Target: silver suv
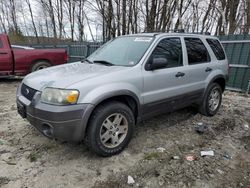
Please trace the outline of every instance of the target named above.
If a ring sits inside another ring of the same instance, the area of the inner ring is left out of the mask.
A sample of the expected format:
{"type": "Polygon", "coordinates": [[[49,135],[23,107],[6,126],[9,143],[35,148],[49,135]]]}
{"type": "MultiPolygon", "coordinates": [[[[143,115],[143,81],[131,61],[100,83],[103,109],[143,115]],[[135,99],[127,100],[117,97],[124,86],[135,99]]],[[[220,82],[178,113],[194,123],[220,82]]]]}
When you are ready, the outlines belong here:
{"type": "Polygon", "coordinates": [[[220,106],[225,85],[228,75],[228,62],[223,49],[217,38],[205,35],[178,33],[146,33],[119,37],[105,44],[84,61],[52,67],[32,73],[26,76],[20,85],[17,92],[17,105],[19,114],[28,121],[47,137],[60,139],[68,141],[80,141],[85,140],[90,149],[100,156],[110,156],[121,152],[128,144],[132,136],[135,124],[142,120],[164,112],[168,112],[192,105],[196,106],[203,115],[210,116],[215,115],[220,106]]]}

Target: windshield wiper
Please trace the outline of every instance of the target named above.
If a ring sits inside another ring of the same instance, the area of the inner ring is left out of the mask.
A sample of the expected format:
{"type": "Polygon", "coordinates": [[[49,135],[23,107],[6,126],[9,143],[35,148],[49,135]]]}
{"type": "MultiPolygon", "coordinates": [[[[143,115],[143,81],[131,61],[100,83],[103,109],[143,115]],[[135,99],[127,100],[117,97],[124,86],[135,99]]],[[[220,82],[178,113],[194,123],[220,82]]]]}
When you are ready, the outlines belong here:
{"type": "Polygon", "coordinates": [[[85,62],[85,61],[89,63],[89,64],[93,64],[94,63],[86,58],[80,61],[83,63],[85,62]]]}
{"type": "Polygon", "coordinates": [[[109,66],[113,66],[114,64],[110,62],[103,60],[96,60],[92,62],[102,64],[109,66]]]}

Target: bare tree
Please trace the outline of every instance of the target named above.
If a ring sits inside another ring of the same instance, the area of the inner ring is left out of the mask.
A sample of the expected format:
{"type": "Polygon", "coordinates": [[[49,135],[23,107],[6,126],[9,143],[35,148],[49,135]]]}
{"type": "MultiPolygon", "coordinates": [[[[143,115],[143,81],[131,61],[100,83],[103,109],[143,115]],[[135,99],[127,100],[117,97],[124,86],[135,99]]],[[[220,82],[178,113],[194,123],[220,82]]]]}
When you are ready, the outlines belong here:
{"type": "Polygon", "coordinates": [[[73,0],[64,0],[65,5],[66,9],[65,7],[68,16],[70,27],[71,40],[74,41],[74,36],[75,24],[76,8],[76,2],[75,0],[71,1],[73,0]]]}
{"type": "Polygon", "coordinates": [[[25,1],[27,4],[29,11],[31,19],[32,24],[34,31],[35,37],[36,35],[37,43],[40,43],[37,30],[34,19],[33,12],[30,2],[30,0],[25,0],[25,1]]]}

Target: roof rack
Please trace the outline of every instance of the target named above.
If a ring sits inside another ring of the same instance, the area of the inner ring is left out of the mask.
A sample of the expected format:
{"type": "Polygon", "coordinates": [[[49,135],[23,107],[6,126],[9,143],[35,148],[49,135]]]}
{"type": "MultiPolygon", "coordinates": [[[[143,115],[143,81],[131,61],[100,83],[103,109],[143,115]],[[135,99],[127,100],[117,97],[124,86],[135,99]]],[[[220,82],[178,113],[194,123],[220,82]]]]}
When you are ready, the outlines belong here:
{"type": "Polygon", "coordinates": [[[170,30],[165,31],[167,32],[180,33],[185,33],[185,30],[183,29],[172,29],[170,30]]]}
{"type": "Polygon", "coordinates": [[[174,29],[173,31],[176,33],[185,33],[185,30],[183,29],[174,29]]]}
{"type": "Polygon", "coordinates": [[[175,29],[173,30],[168,30],[168,32],[181,33],[194,34],[208,35],[212,35],[211,34],[210,32],[194,32],[188,33],[190,32],[185,32],[185,30],[183,29],[175,29]]]}
{"type": "Polygon", "coordinates": [[[211,35],[211,33],[209,32],[192,32],[192,34],[200,34],[207,35],[211,35]]]}

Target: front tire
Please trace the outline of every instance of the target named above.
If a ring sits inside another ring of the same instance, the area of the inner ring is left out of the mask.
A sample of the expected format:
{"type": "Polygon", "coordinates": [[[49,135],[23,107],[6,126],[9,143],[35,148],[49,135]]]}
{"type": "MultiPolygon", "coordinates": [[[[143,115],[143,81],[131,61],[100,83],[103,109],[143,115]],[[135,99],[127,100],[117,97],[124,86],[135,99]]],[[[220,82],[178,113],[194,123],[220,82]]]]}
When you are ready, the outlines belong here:
{"type": "Polygon", "coordinates": [[[200,106],[200,110],[201,114],[208,116],[214,116],[218,111],[220,107],[222,100],[222,90],[220,85],[216,83],[213,83],[209,85],[203,99],[202,105],[200,106]]]}
{"type": "Polygon", "coordinates": [[[99,105],[94,111],[92,115],[88,126],[87,135],[87,144],[91,151],[95,153],[100,156],[104,156],[105,157],[114,155],[119,153],[127,146],[131,139],[133,134],[135,121],[134,116],[130,108],[126,105],[122,103],[118,102],[110,102],[99,105]]]}

